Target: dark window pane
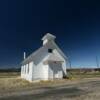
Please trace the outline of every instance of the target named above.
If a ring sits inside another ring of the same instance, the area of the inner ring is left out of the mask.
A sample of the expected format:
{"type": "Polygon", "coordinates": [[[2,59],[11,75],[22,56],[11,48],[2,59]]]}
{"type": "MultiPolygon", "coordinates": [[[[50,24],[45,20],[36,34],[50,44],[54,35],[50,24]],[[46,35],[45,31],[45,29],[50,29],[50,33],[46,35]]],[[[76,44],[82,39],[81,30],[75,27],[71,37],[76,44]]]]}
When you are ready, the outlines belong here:
{"type": "Polygon", "coordinates": [[[52,49],[48,49],[48,52],[51,53],[52,53],[52,49]]]}

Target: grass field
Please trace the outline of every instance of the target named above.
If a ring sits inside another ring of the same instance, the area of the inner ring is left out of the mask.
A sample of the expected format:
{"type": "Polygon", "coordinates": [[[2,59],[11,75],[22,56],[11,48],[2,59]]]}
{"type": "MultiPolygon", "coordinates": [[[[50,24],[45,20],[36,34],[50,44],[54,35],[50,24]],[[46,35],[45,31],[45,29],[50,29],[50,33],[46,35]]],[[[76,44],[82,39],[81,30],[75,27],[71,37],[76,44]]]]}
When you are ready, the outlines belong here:
{"type": "Polygon", "coordinates": [[[57,80],[55,81],[43,81],[36,83],[33,82],[31,83],[25,80],[20,78],[20,73],[14,73],[16,72],[12,73],[13,72],[9,73],[0,73],[0,94],[3,93],[5,93],[17,91],[29,90],[42,87],[49,86],[61,85],[63,85],[61,84],[67,82],[63,79],[64,80],[59,80],[59,84],[57,80]]]}
{"type": "Polygon", "coordinates": [[[11,98],[0,99],[1,100],[66,100],[67,97],[67,100],[100,100],[99,97],[100,99],[100,72],[92,73],[73,73],[68,76],[70,77],[69,79],[65,79],[52,81],[42,81],[38,83],[30,83],[27,81],[20,78],[20,73],[10,72],[12,73],[8,72],[10,73],[0,73],[0,96],[2,97],[16,93],[17,95],[16,97],[15,95],[13,99],[13,95],[11,98]],[[36,95],[33,93],[36,93],[37,90],[39,90],[36,95]],[[40,91],[40,89],[43,93],[41,95],[40,91]],[[27,93],[23,96],[24,95],[20,95],[24,93],[27,93]],[[48,89],[48,92],[45,92],[45,90],[47,91],[48,89]],[[19,93],[19,97],[18,95],[19,93]],[[27,94],[28,93],[30,94],[27,94]],[[32,99],[33,98],[35,99],[32,99]]]}
{"type": "Polygon", "coordinates": [[[85,78],[89,78],[100,77],[100,72],[91,72],[83,73],[73,72],[69,74],[69,77],[82,79],[85,78]]]}
{"type": "Polygon", "coordinates": [[[20,72],[0,72],[0,78],[14,78],[15,76],[15,78],[19,76],[20,76],[20,72]]]}

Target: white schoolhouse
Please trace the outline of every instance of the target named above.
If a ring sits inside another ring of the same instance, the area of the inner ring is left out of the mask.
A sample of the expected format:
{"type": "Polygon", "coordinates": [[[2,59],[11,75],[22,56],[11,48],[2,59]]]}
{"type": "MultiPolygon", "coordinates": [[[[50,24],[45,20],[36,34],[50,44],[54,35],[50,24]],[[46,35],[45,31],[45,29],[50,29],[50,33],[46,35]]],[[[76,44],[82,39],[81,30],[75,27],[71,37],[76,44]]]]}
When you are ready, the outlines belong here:
{"type": "Polygon", "coordinates": [[[31,54],[31,55],[24,59],[23,63],[22,61],[21,72],[21,78],[31,81],[49,80],[58,79],[62,79],[64,75],[65,76],[67,73],[66,74],[66,69],[67,57],[65,55],[57,45],[55,42],[55,38],[56,38],[55,36],[49,33],[48,33],[42,38],[43,44],[38,50],[37,50],[31,54]]]}

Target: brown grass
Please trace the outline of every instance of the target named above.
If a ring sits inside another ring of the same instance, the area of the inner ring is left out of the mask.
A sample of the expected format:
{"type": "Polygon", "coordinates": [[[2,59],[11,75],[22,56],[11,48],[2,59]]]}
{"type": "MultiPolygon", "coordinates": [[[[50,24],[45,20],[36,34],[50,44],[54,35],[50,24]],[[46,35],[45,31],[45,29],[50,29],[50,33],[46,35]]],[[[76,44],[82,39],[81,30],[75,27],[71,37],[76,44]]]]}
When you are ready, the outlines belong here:
{"type": "MultiPolygon", "coordinates": [[[[93,92],[87,93],[85,95],[80,95],[76,97],[70,98],[72,99],[68,98],[67,99],[70,100],[99,100],[100,96],[100,79],[97,77],[95,76],[98,75],[99,77],[100,73],[93,74],[89,74],[89,78],[88,79],[88,75],[84,74],[86,75],[82,74],[84,75],[80,74],[82,75],[76,75],[72,74],[71,79],[53,80],[55,81],[41,81],[37,83],[32,82],[32,83],[29,82],[25,80],[20,78],[20,73],[0,73],[0,94],[4,94],[10,92],[23,91],[32,90],[40,88],[51,88],[56,87],[69,86],[73,87],[73,86],[78,88],[79,89],[85,90],[87,92],[88,88],[89,89],[93,92]],[[92,91],[92,86],[95,89],[93,90],[92,91]],[[98,99],[95,99],[96,98],[98,99]]],[[[45,100],[50,100],[49,98],[45,100]]],[[[67,100],[65,99],[63,99],[63,100],[67,100]]]]}

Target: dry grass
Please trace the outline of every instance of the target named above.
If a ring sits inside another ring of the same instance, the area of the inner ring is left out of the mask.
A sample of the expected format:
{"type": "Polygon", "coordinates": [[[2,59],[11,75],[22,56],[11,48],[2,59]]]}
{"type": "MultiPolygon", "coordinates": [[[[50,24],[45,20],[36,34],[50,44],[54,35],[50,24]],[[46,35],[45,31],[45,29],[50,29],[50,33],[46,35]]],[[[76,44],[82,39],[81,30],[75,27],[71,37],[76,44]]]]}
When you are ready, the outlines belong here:
{"type": "Polygon", "coordinates": [[[0,93],[4,93],[17,91],[30,90],[39,88],[48,87],[52,87],[64,85],[69,84],[70,82],[71,81],[71,85],[74,81],[74,80],[69,80],[65,79],[61,80],[49,81],[41,81],[37,83],[32,82],[32,83],[29,82],[25,80],[20,78],[20,74],[18,73],[14,73],[10,72],[12,73],[0,73],[0,93]]]}
{"type": "Polygon", "coordinates": [[[42,88],[48,86],[52,86],[52,87],[56,85],[57,86],[58,85],[62,85],[63,82],[63,84],[67,82],[65,80],[61,80],[57,81],[59,80],[53,81],[42,81],[38,83],[34,83],[34,82],[31,83],[25,80],[20,78],[20,74],[18,73],[0,73],[0,93],[10,92],[19,91],[27,90],[28,88],[28,90],[33,89],[41,88],[42,86],[42,88]]]}
{"type": "Polygon", "coordinates": [[[13,78],[19,76],[20,76],[20,72],[0,72],[0,78],[13,78]]]}
{"type": "Polygon", "coordinates": [[[42,87],[46,87],[46,86],[50,87],[63,85],[76,83],[79,82],[83,81],[81,80],[83,79],[87,76],[85,75],[82,76],[82,74],[80,75],[73,75],[71,76],[72,78],[68,80],[68,79],[59,80],[51,81],[41,81],[38,83],[33,83],[35,82],[31,83],[25,80],[20,78],[20,73],[14,73],[10,72],[12,73],[0,73],[0,92],[4,92],[7,91],[5,92],[9,91],[13,91],[27,89],[33,89],[42,87]]]}
{"type": "MultiPolygon", "coordinates": [[[[93,75],[90,75],[89,73],[89,77],[89,78],[85,77],[87,76],[85,75],[82,76],[82,74],[80,75],[72,75],[72,78],[68,80],[68,79],[59,80],[51,81],[42,81],[38,83],[31,83],[27,81],[20,78],[20,74],[18,73],[0,73],[0,95],[2,94],[14,92],[25,91],[35,90],[43,88],[52,89],[52,88],[55,89],[60,87],[64,87],[63,89],[52,91],[51,92],[52,95],[50,95],[50,92],[47,92],[41,95],[44,95],[45,100],[55,100],[55,98],[55,97],[59,99],[56,99],[57,100],[66,100],[67,97],[67,100],[100,100],[99,97],[100,99],[100,79],[97,77],[95,76],[98,75],[99,77],[100,73],[96,73],[96,75],[91,74],[93,75]],[[93,77],[91,76],[94,76],[94,79],[93,77]],[[90,77],[91,77],[92,77],[91,79],[90,77]]],[[[29,96],[29,97],[30,98],[32,97],[33,99],[33,96],[29,96]]],[[[24,98],[28,98],[28,96],[26,97],[24,98]]],[[[13,100],[17,100],[19,99],[15,99],[13,100]]],[[[31,99],[27,99],[27,100],[31,100],[31,99]]],[[[42,100],[42,99],[43,98],[39,99],[42,100]]],[[[34,97],[35,99],[35,96],[34,97]]],[[[37,96],[36,97],[37,99],[37,96]]]]}

